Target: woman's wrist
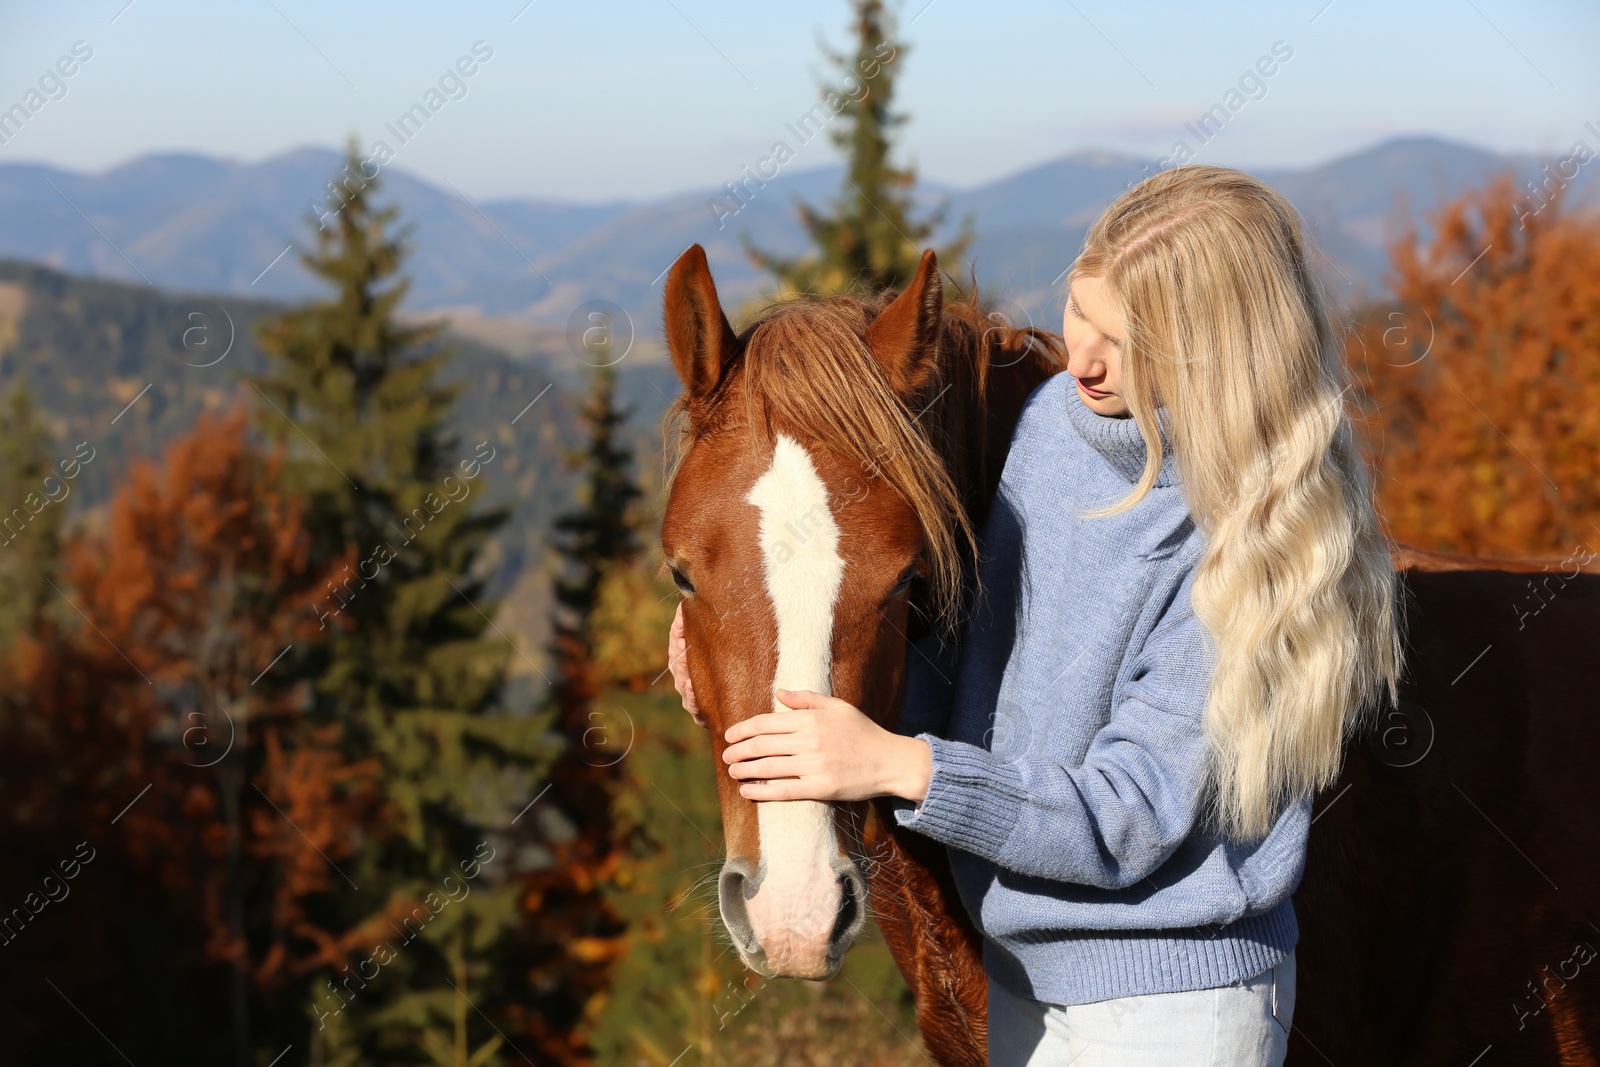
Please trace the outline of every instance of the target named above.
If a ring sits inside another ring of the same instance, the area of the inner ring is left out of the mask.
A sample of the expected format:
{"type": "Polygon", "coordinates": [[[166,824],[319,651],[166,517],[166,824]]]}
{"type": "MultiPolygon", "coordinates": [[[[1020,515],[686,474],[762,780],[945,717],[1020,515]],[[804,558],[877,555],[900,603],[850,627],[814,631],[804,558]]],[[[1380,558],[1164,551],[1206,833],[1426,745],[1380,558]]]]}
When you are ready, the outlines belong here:
{"type": "Polygon", "coordinates": [[[926,796],[932,774],[932,750],[929,744],[919,738],[893,735],[897,749],[891,764],[894,769],[894,780],[888,784],[887,793],[920,804],[926,796]]]}

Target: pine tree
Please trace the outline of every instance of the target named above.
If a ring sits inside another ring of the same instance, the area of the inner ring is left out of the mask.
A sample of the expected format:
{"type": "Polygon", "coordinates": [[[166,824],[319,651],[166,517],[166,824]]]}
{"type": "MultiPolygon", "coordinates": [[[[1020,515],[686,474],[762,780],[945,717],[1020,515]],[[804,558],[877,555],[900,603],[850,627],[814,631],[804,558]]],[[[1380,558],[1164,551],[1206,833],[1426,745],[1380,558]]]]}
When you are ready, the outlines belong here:
{"type": "MultiPolygon", "coordinates": [[[[943,207],[921,221],[913,218],[914,169],[892,163],[892,134],[907,118],[892,110],[893,90],[906,44],[894,39],[892,18],[880,0],[854,0],[856,50],[850,55],[825,50],[826,59],[840,71],[844,84],[824,84],[822,102],[841,124],[830,133],[832,141],[848,153],[847,174],[830,216],[803,202],[798,205],[800,220],[816,251],[794,260],[762,252],[745,240],[746,252],[757,265],[777,276],[781,296],[796,292],[873,294],[884,288],[903,288],[915,274],[925,242],[944,223],[943,207]]],[[[953,242],[938,254],[947,276],[954,274],[972,239],[969,219],[953,242]]]]}
{"type": "Polygon", "coordinates": [[[633,508],[642,494],[632,478],[633,452],[621,438],[629,413],[616,407],[616,373],[610,365],[595,368],[591,389],[581,417],[588,434],[586,448],[568,453],[568,463],[584,475],[583,498],[580,509],[558,518],[555,524],[559,548],[569,564],[569,573],[557,579],[555,596],[569,616],[557,620],[557,629],[580,634],[597,605],[604,568],[607,563],[632,561],[641,550],[633,508]]]}
{"type": "MultiPolygon", "coordinates": [[[[557,672],[549,698],[564,747],[552,771],[548,815],[564,826],[549,866],[526,877],[526,894],[547,943],[565,934],[564,950],[546,954],[534,971],[533,988],[544,1015],[590,1023],[625,947],[626,925],[606,892],[623,874],[628,848],[614,811],[622,772],[620,764],[630,745],[632,725],[598,703],[603,682],[596,668],[594,617],[608,575],[634,564],[641,551],[634,506],[642,494],[632,477],[633,453],[622,437],[628,415],[615,402],[616,374],[611,366],[600,366],[593,372],[591,389],[580,416],[588,436],[584,448],[568,451],[567,462],[581,474],[579,507],[557,519],[555,540],[563,568],[556,578],[552,652],[557,672]],[[564,986],[554,984],[560,974],[567,976],[564,986]]],[[[573,1044],[561,1063],[585,1062],[591,1052],[586,1044],[573,1044]]]]}
{"type": "Polygon", "coordinates": [[[341,724],[355,753],[376,756],[391,830],[361,843],[350,872],[349,920],[370,927],[377,949],[328,976],[323,992],[310,1006],[314,1036],[327,1062],[435,1063],[442,1050],[470,1049],[473,1063],[496,1064],[491,1023],[522,1000],[521,975],[491,962],[505,953],[519,922],[513,854],[513,821],[549,761],[540,718],[506,713],[497,706],[510,648],[508,640],[483,638],[495,606],[485,600],[480,552],[507,514],[466,503],[492,472],[497,450],[487,438],[467,449],[447,427],[456,391],[437,380],[450,355],[438,343],[439,325],[403,325],[395,316],[409,285],[400,273],[407,251],[406,233],[392,231],[396,209],[374,207],[377,180],[365,178],[354,143],[336,183],[342,206],[318,220],[317,248],[301,260],[334,290],[329,298],[266,322],[260,336],[272,370],[259,381],[261,427],[291,450],[288,483],[311,502],[308,519],[320,559],[344,562],[316,611],[330,634],[325,658],[310,661],[322,713],[341,724]],[[448,899],[450,883],[471,889],[461,900],[448,899]],[[479,1010],[461,1013],[460,997],[479,1010]]]}

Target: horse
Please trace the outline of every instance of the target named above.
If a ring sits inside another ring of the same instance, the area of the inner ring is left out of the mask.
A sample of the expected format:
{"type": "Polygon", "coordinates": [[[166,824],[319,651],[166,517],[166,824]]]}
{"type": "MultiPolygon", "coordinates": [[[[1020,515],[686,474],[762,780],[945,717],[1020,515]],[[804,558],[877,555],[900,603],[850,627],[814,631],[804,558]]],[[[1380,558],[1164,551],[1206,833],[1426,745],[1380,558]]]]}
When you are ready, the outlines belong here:
{"type": "MultiPolygon", "coordinates": [[[[1411,624],[1402,698],[1370,732],[1349,742],[1341,778],[1320,798],[1295,904],[1301,930],[1290,1063],[1461,1064],[1500,1048],[1521,1063],[1593,1064],[1600,1053],[1600,973],[1581,974],[1600,938],[1584,908],[1600,887],[1597,777],[1584,766],[1600,749],[1600,721],[1576,713],[1586,695],[1581,655],[1600,651],[1600,582],[1588,560],[1553,573],[1546,561],[1496,562],[1400,548],[1394,556],[1411,624]]],[[[664,292],[665,341],[683,389],[671,415],[679,429],[661,541],[668,569],[684,598],[685,653],[719,768],[727,726],[777,705],[774,688],[811,689],[841,697],[892,730],[904,691],[907,661],[954,605],[1026,397],[1066,363],[1058,334],[989,322],[975,298],[948,305],[931,250],[905,289],[868,298],[805,298],[776,306],[736,335],[722,309],[703,249],[694,245],[671,266],[664,292]]],[[[721,918],[743,963],[764,977],[832,977],[871,910],[915,999],[919,1028],[931,1057],[948,1067],[986,1064],[987,1025],[982,940],[956,893],[944,846],[896,825],[888,799],[852,804],[747,801],[722,774],[717,777],[727,856],[717,884],[721,918]]]]}

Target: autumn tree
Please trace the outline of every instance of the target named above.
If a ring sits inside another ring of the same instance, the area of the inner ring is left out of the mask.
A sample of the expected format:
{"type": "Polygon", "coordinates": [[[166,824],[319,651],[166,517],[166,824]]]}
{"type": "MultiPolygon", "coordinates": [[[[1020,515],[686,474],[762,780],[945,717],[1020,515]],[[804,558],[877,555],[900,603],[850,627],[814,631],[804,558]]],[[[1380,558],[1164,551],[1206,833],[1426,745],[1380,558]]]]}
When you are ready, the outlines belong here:
{"type": "MultiPolygon", "coordinates": [[[[825,50],[826,59],[838,71],[839,81],[821,86],[822,107],[835,117],[830,139],[847,154],[846,176],[830,212],[800,202],[798,216],[814,250],[798,258],[787,258],[761,251],[745,240],[746,252],[754,262],[775,276],[780,293],[875,293],[887,287],[903,288],[915,274],[925,243],[944,223],[944,209],[917,219],[913,198],[915,171],[892,162],[894,132],[907,118],[893,109],[893,91],[907,46],[894,36],[893,19],[880,0],[853,0],[855,48],[851,54],[825,50]]],[[[946,275],[954,274],[972,238],[969,223],[955,240],[938,254],[946,275]]]]}
{"type": "Polygon", "coordinates": [[[1380,500],[1393,536],[1420,547],[1493,556],[1562,555],[1600,546],[1600,321],[1600,217],[1570,210],[1560,190],[1526,193],[1505,176],[1444,206],[1431,220],[1431,234],[1423,240],[1414,226],[1391,246],[1391,301],[1364,310],[1351,334],[1347,350],[1367,394],[1369,432],[1380,457],[1380,500]]]}
{"type": "MultiPolygon", "coordinates": [[[[309,604],[322,582],[309,563],[309,541],[299,505],[276,488],[278,461],[248,443],[243,408],[223,418],[203,416],[191,433],[171,443],[160,463],[136,460],[112,501],[104,531],[69,538],[52,593],[73,607],[64,627],[44,618],[26,636],[16,668],[22,694],[14,699],[32,727],[18,740],[38,766],[32,775],[6,775],[9,790],[32,782],[33,796],[7,796],[28,806],[49,799],[68,815],[57,832],[73,827],[102,864],[125,870],[119,907],[143,914],[141,925],[172,932],[155,957],[201,986],[221,967],[224,1013],[208,1031],[230,1035],[229,1062],[251,1064],[256,1047],[276,1047],[304,1031],[299,1012],[313,968],[337,954],[349,931],[326,920],[329,893],[344,888],[331,865],[345,861],[360,828],[374,826],[368,766],[350,763],[341,753],[338,724],[315,721],[284,667],[318,638],[309,604]]],[[[133,1025],[134,1042],[169,1040],[146,1022],[133,1025]]],[[[164,1060],[177,1049],[161,1045],[164,1060]]]]}

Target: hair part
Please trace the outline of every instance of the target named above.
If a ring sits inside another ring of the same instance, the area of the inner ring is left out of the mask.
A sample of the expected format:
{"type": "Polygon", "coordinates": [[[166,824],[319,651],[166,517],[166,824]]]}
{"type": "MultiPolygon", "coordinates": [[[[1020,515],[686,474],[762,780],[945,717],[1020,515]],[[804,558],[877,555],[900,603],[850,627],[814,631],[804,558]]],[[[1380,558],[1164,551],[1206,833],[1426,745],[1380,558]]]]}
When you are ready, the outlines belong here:
{"type": "Polygon", "coordinates": [[[1401,606],[1391,556],[1344,398],[1349,385],[1296,212],[1282,196],[1254,178],[1232,169],[1189,165],[1158,173],[1125,193],[1094,224],[1070,276],[1100,278],[1127,325],[1121,360],[1124,397],[1147,445],[1147,464],[1129,497],[1095,514],[1120,513],[1144,498],[1160,472],[1163,434],[1172,445],[1188,507],[1206,543],[1191,586],[1191,605],[1212,639],[1217,658],[1204,711],[1214,785],[1209,821],[1230,837],[1248,840],[1264,836],[1285,804],[1331,785],[1339,776],[1344,738],[1360,728],[1383,695],[1396,702],[1402,661],[1401,606]]]}

